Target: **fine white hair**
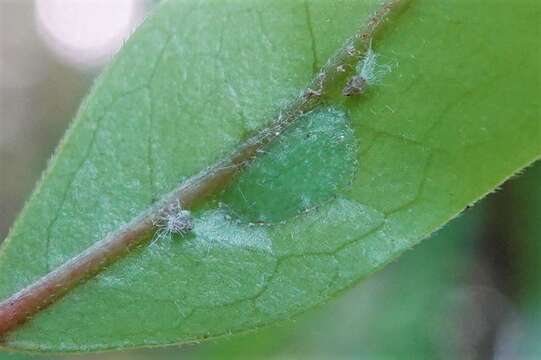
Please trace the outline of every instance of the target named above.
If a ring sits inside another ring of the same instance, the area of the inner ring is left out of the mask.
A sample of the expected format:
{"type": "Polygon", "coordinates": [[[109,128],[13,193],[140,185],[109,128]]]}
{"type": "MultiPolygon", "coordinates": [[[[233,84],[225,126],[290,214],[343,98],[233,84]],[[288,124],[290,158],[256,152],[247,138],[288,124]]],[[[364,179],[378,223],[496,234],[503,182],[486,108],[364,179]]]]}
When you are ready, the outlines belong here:
{"type": "Polygon", "coordinates": [[[179,202],[164,210],[153,222],[156,230],[152,243],[156,241],[160,241],[174,234],[183,235],[192,230],[194,226],[190,211],[183,209],[179,202]]]}
{"type": "Polygon", "coordinates": [[[357,72],[360,77],[365,80],[368,85],[373,85],[379,83],[382,77],[392,71],[392,67],[387,64],[378,64],[379,54],[375,53],[372,48],[372,43],[371,41],[365,54],[361,60],[357,65],[357,72]]]}

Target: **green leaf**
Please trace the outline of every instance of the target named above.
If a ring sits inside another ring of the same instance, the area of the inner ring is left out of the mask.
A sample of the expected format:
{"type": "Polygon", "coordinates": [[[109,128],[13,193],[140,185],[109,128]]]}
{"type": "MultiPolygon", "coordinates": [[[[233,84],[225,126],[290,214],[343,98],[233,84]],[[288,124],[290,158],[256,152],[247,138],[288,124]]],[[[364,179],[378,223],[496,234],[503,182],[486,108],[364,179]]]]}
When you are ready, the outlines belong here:
{"type": "MultiPolygon", "coordinates": [[[[328,359],[334,358],[347,359],[432,359],[439,358],[444,353],[450,358],[461,358],[460,337],[464,332],[461,327],[464,314],[460,314],[467,292],[464,286],[472,266],[476,238],[482,229],[482,212],[487,206],[478,206],[418,246],[415,251],[406,253],[383,271],[338,299],[305,314],[290,322],[285,322],[250,334],[234,336],[212,343],[204,343],[195,348],[191,347],[181,355],[183,359],[297,359],[309,358],[328,359]]],[[[173,357],[171,352],[153,352],[153,358],[164,359],[173,357]]]]}
{"type": "MultiPolygon", "coordinates": [[[[114,349],[187,342],[242,331],[284,319],[322,302],[394,259],[541,154],[540,92],[541,88],[538,22],[541,4],[534,0],[513,2],[456,0],[452,2],[417,0],[397,19],[386,24],[385,31],[372,42],[381,62],[391,65],[392,71],[360,98],[343,98],[338,88],[320,110],[305,116],[320,121],[312,128],[294,127],[229,189],[194,212],[195,228],[190,236],[159,241],[136,250],[84,284],[7,336],[4,343],[8,348],[57,352],[114,349]],[[265,166],[293,166],[303,156],[310,162],[301,168],[314,183],[298,186],[301,173],[293,170],[280,179],[265,178],[274,171],[265,166]],[[305,139],[297,150],[293,141],[312,129],[321,134],[316,140],[305,139]],[[330,124],[345,137],[341,144],[332,143],[330,124]],[[270,183],[270,189],[258,196],[257,186],[270,183]],[[284,196],[291,188],[303,193],[284,196]],[[243,200],[239,188],[251,195],[243,200]],[[317,149],[332,144],[327,153],[317,149]]],[[[0,253],[0,298],[6,297],[48,272],[140,213],[182,180],[230,153],[249,134],[267,123],[308,84],[329,56],[345,42],[378,6],[379,1],[273,1],[164,1],[128,42],[95,85],[58,150],[46,174],[14,226],[0,253]]]]}

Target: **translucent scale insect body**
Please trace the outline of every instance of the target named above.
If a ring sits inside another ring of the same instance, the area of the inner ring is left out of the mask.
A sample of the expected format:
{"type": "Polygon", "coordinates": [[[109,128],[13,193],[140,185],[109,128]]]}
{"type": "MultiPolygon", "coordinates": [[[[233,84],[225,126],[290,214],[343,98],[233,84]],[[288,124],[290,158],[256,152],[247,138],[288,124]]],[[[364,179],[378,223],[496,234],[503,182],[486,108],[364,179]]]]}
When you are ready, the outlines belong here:
{"type": "Polygon", "coordinates": [[[393,70],[389,64],[378,64],[378,59],[379,55],[373,51],[371,41],[366,52],[366,53],[356,67],[356,73],[348,82],[343,89],[342,94],[345,96],[351,96],[360,95],[364,93],[368,87],[379,83],[382,77],[393,70]]]}
{"type": "Polygon", "coordinates": [[[194,226],[190,211],[183,209],[179,201],[163,210],[164,211],[153,220],[153,224],[156,230],[152,243],[165,239],[175,234],[179,235],[183,235],[192,230],[193,230],[194,226]]]}

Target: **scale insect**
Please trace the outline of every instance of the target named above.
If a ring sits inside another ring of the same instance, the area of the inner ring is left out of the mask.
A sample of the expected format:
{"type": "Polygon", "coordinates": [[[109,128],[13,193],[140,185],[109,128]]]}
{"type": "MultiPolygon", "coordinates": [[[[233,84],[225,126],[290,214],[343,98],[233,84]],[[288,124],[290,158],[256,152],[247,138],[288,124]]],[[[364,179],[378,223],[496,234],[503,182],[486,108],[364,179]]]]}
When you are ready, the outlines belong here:
{"type": "Polygon", "coordinates": [[[356,67],[356,74],[351,78],[349,80],[341,92],[345,96],[355,96],[362,95],[368,87],[379,83],[382,76],[392,71],[391,65],[385,64],[378,64],[378,59],[379,55],[373,51],[372,46],[371,40],[365,55],[359,62],[356,67]]]}
{"type": "Polygon", "coordinates": [[[184,210],[179,201],[165,209],[153,220],[153,224],[156,229],[151,245],[156,241],[160,241],[175,234],[180,235],[184,235],[194,229],[193,219],[189,210],[184,210]]]}

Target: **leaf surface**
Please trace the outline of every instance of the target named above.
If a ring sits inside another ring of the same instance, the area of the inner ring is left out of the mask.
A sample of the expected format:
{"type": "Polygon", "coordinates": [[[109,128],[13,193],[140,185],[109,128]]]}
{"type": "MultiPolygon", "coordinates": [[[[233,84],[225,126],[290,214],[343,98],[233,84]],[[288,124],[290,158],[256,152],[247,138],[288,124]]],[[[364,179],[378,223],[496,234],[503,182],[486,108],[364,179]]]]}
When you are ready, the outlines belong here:
{"type": "MultiPolygon", "coordinates": [[[[478,206],[417,246],[414,252],[407,252],[383,271],[372,277],[339,298],[300,316],[293,321],[284,322],[253,333],[238,335],[188,348],[182,353],[183,359],[205,359],[222,358],[226,359],[249,358],[260,359],[325,358],[359,359],[402,358],[428,359],[439,358],[443,352],[453,358],[464,358],[459,339],[465,334],[461,326],[468,315],[463,314],[466,296],[465,282],[472,266],[476,238],[481,232],[485,206],[478,206]]],[[[153,354],[164,359],[171,356],[171,351],[167,349],[153,354]]]]}
{"type": "MultiPolygon", "coordinates": [[[[299,124],[268,149],[230,188],[194,212],[195,229],[188,237],[167,239],[135,250],[12,333],[4,340],[9,348],[57,352],[114,349],[187,342],[242,331],[284,319],[320,303],[379,268],[414,245],[541,154],[539,18],[541,7],[538,1],[465,1],[440,2],[416,0],[372,42],[380,61],[393,69],[361,98],[343,98],[338,87],[320,108],[305,116],[310,126],[299,124]]],[[[141,212],[184,179],[227,155],[246,137],[272,120],[281,108],[301,92],[325,62],[378,6],[378,1],[212,1],[169,1],[161,3],[151,17],[142,25],[95,84],[37,188],[2,247],[0,257],[0,298],[6,297],[77,254],[141,212]]]]}

